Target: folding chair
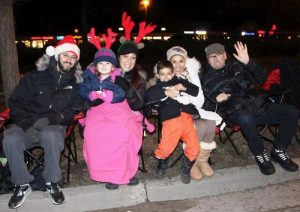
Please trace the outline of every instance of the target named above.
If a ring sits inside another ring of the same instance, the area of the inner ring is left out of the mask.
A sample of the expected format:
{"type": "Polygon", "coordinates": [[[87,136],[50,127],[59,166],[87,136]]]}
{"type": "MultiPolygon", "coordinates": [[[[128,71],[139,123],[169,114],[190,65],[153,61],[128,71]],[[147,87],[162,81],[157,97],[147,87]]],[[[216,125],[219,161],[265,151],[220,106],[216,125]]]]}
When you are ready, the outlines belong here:
{"type": "MultiPolygon", "coordinates": [[[[289,67],[288,62],[284,62],[279,68],[275,68],[270,72],[265,83],[261,88],[262,91],[267,93],[269,100],[274,103],[282,104],[284,103],[291,104],[299,108],[300,106],[295,103],[300,97],[300,90],[294,75],[292,73],[294,70],[298,70],[300,73],[300,62],[292,67],[289,67]],[[286,79],[287,77],[287,73],[283,74],[285,72],[287,72],[291,74],[290,79],[286,79]],[[296,99],[297,100],[291,101],[289,95],[293,95],[292,99],[296,99]],[[282,71],[285,69],[289,69],[286,71],[282,71]]],[[[272,126],[267,125],[261,129],[260,133],[262,138],[268,141],[272,142],[273,141],[266,137],[265,138],[264,133],[268,130],[271,134],[274,139],[277,132],[277,127],[272,126]]],[[[294,136],[299,144],[300,143],[300,139],[295,131],[294,136]]],[[[297,128],[299,131],[300,127],[298,124],[297,128]]],[[[300,76],[298,72],[299,78],[300,76]]],[[[300,84],[300,78],[299,81],[300,84]]]]}
{"type": "Polygon", "coordinates": [[[74,116],[72,121],[70,125],[68,125],[66,133],[65,144],[65,148],[62,153],[62,157],[63,155],[67,160],[67,182],[69,182],[70,173],[71,163],[72,159],[75,164],[79,163],[78,162],[77,151],[75,136],[75,128],[78,124],[80,119],[81,119],[85,116],[83,112],[80,112],[74,116]],[[66,152],[67,150],[67,154],[66,152]]]}
{"type": "MultiPolygon", "coordinates": [[[[280,104],[282,103],[287,91],[278,90],[276,91],[272,90],[273,86],[280,85],[280,71],[277,67],[269,73],[265,83],[263,84],[259,90],[261,95],[265,96],[267,100],[268,101],[272,102],[276,102],[280,104]]],[[[226,126],[224,130],[223,131],[225,135],[225,138],[223,138],[220,132],[218,133],[220,141],[225,144],[228,140],[229,140],[236,153],[240,156],[242,156],[241,155],[237,147],[234,143],[232,137],[234,133],[240,132],[240,126],[233,124],[229,122],[226,122],[226,126]]],[[[262,126],[258,126],[258,127],[260,138],[264,140],[272,143],[274,140],[275,136],[277,132],[277,127],[269,124],[267,124],[262,126]],[[271,134],[272,138],[266,136],[267,131],[271,134]]]]}
{"type": "MultiPolygon", "coordinates": [[[[14,185],[12,183],[9,179],[10,172],[9,171],[7,160],[4,154],[3,147],[2,149],[2,144],[0,144],[1,148],[0,159],[1,157],[0,168],[1,177],[0,186],[0,194],[4,194],[9,193],[9,191],[13,189],[14,185]]],[[[9,119],[6,117],[9,117],[9,110],[7,110],[0,113],[0,132],[2,133],[1,136],[1,141],[3,138],[3,131],[5,130],[6,126],[9,123],[5,120],[9,119]]]]}
{"type": "Polygon", "coordinates": [[[232,138],[233,134],[240,132],[240,126],[226,122],[226,125],[224,129],[222,130],[220,129],[220,125],[216,127],[216,135],[218,135],[219,139],[219,140],[222,144],[226,144],[228,140],[230,143],[237,155],[241,156],[241,154],[234,142],[232,138]],[[226,137],[222,137],[222,132],[224,132],[225,136],[226,137]]]}
{"type": "Polygon", "coordinates": [[[149,172],[146,170],[144,158],[143,147],[144,139],[146,136],[146,128],[147,126],[145,122],[145,116],[143,116],[142,126],[143,130],[143,136],[142,134],[143,138],[142,145],[139,151],[139,156],[140,154],[142,166],[138,168],[141,172],[145,173],[149,172]]]}
{"type": "MultiPolygon", "coordinates": [[[[160,119],[158,111],[159,106],[159,102],[155,102],[153,103],[147,104],[145,109],[148,117],[152,117],[155,118],[156,122],[157,136],[157,143],[160,143],[161,136],[162,124],[160,120],[160,119]]],[[[175,159],[174,160],[169,167],[171,168],[176,165],[177,162],[184,156],[184,152],[182,150],[182,153],[175,159]]],[[[182,147],[178,147],[176,148],[180,148],[182,147]]],[[[180,146],[179,144],[178,146],[180,146]]]]}
{"type": "MultiPolygon", "coordinates": [[[[292,59],[285,59],[284,61],[283,59],[279,65],[281,78],[281,84],[290,92],[286,93],[284,100],[282,102],[293,105],[299,109],[300,111],[300,60],[292,59]]],[[[299,144],[300,144],[300,139],[296,132],[294,136],[295,137],[299,144]]],[[[297,128],[297,130],[300,130],[300,126],[298,123],[297,128]]]]}
{"type": "MultiPolygon", "coordinates": [[[[74,116],[72,121],[70,125],[69,124],[66,131],[65,146],[65,147],[61,155],[67,159],[67,182],[70,182],[69,181],[71,162],[72,160],[76,165],[78,161],[77,158],[77,152],[75,138],[75,132],[74,130],[78,123],[79,119],[84,117],[84,113],[79,113],[74,116]]],[[[25,150],[24,153],[25,160],[27,163],[28,168],[31,173],[32,173],[38,168],[42,166],[43,168],[44,156],[44,152],[43,152],[41,147],[39,146],[34,146],[25,150]]],[[[9,116],[10,109],[5,109],[4,111],[0,113],[0,123],[3,130],[5,130],[5,125],[10,121],[9,116]]]]}

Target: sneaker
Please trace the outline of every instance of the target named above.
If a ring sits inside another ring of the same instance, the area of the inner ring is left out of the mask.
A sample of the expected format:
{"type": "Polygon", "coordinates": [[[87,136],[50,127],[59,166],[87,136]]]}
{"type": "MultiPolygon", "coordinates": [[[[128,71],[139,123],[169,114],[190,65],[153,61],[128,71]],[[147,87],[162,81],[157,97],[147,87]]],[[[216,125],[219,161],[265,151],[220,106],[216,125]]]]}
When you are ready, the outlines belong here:
{"type": "Polygon", "coordinates": [[[264,151],[262,154],[258,155],[255,156],[256,161],[262,174],[267,175],[271,175],[275,173],[275,169],[268,156],[265,150],[264,151]]]}
{"type": "Polygon", "coordinates": [[[32,190],[29,184],[26,184],[22,185],[15,185],[14,191],[12,196],[9,201],[8,206],[10,209],[14,209],[20,207],[24,202],[27,197],[30,196],[32,190]]]}
{"type": "Polygon", "coordinates": [[[53,204],[58,205],[64,203],[65,199],[63,192],[61,190],[60,186],[56,183],[47,182],[46,184],[46,188],[48,191],[51,197],[52,201],[53,204]]]}
{"type": "Polygon", "coordinates": [[[115,190],[119,188],[119,185],[118,184],[110,183],[105,183],[105,187],[109,190],[115,190]]]}
{"type": "Polygon", "coordinates": [[[293,172],[297,171],[299,168],[297,164],[291,160],[284,150],[277,149],[273,149],[271,152],[271,158],[275,161],[273,162],[278,162],[282,168],[286,170],[286,171],[293,172]]]}

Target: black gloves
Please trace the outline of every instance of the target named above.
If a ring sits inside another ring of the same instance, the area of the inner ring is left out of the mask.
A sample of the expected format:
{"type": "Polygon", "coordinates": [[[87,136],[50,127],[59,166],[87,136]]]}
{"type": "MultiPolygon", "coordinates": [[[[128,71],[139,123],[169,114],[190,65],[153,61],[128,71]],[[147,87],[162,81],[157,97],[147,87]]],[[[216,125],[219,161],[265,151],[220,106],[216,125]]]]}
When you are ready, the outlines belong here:
{"type": "Polygon", "coordinates": [[[117,76],[115,80],[115,84],[122,88],[126,93],[130,88],[130,84],[127,80],[120,76],[117,76]]]}

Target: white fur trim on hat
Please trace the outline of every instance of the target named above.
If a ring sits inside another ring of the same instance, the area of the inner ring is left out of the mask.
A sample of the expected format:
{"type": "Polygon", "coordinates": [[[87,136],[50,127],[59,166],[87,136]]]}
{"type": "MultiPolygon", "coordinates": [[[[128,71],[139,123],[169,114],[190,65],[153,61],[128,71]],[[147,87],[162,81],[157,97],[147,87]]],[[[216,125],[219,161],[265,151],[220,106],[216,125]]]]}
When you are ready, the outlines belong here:
{"type": "Polygon", "coordinates": [[[213,141],[209,143],[202,141],[200,143],[200,147],[203,149],[208,150],[212,150],[216,148],[216,143],[217,142],[213,141]]]}
{"type": "Polygon", "coordinates": [[[76,54],[78,61],[80,57],[80,50],[76,44],[67,43],[63,43],[65,44],[62,44],[58,46],[56,46],[55,51],[55,57],[56,61],[58,59],[58,55],[64,52],[74,52],[72,53],[76,54]]]}
{"type": "Polygon", "coordinates": [[[55,54],[55,47],[51,46],[48,46],[46,49],[46,54],[49,56],[54,56],[55,54]]]}

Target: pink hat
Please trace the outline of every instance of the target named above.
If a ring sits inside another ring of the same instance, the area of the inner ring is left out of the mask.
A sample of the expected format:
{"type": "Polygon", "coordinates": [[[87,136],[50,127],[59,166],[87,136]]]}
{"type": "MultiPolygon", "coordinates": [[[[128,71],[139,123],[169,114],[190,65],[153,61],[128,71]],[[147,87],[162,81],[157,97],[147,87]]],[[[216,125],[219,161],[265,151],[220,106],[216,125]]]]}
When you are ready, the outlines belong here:
{"type": "Polygon", "coordinates": [[[46,54],[50,56],[55,56],[56,61],[58,59],[58,55],[64,52],[70,52],[74,53],[77,57],[78,61],[80,57],[80,50],[75,41],[72,35],[67,35],[59,42],[58,43],[55,47],[51,46],[48,46],[46,49],[46,54]]]}

